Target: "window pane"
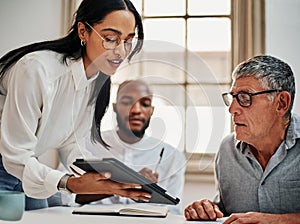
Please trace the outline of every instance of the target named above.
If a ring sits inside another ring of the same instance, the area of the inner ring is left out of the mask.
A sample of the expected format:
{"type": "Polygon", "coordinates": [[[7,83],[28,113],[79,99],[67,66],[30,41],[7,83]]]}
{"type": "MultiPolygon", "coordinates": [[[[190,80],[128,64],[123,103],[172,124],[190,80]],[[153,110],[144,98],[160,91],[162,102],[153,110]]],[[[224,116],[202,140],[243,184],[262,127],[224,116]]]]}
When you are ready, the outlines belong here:
{"type": "Polygon", "coordinates": [[[151,45],[151,48],[147,48],[147,42],[145,48],[146,51],[151,50],[162,51],[161,48],[166,43],[173,43],[173,45],[170,44],[170,47],[166,46],[165,48],[168,47],[168,48],[164,50],[172,51],[177,50],[178,51],[177,47],[182,48],[185,46],[184,36],[185,38],[185,30],[184,28],[185,24],[183,19],[145,19],[144,21],[145,37],[146,40],[153,40],[162,41],[162,44],[156,43],[156,45],[151,45]]]}
{"type": "Polygon", "coordinates": [[[115,83],[119,84],[126,80],[131,79],[137,79],[141,74],[139,63],[131,62],[132,63],[127,63],[123,62],[123,63],[121,66],[114,75],[111,76],[111,79],[112,83],[115,83]]]}
{"type": "Polygon", "coordinates": [[[230,75],[231,71],[231,53],[223,51],[216,51],[212,52],[189,52],[187,64],[188,68],[189,75],[186,80],[190,83],[202,82],[209,83],[230,83],[231,81],[230,75]]]}
{"type": "Polygon", "coordinates": [[[144,0],[145,4],[144,5],[144,15],[147,16],[165,16],[180,15],[184,15],[185,13],[185,1],[183,0],[144,0]]]}
{"type": "Polygon", "coordinates": [[[191,15],[229,15],[230,13],[230,0],[188,0],[188,14],[191,15]]]}
{"type": "Polygon", "coordinates": [[[203,84],[199,83],[199,84],[188,85],[187,88],[187,104],[190,106],[215,106],[213,107],[225,106],[223,102],[221,94],[224,92],[229,90],[230,86],[231,85],[211,85],[203,84]]]}
{"type": "Polygon", "coordinates": [[[112,76],[111,79],[113,83],[120,83],[128,79],[135,79],[140,78],[147,79],[146,81],[150,83],[170,84],[179,83],[184,83],[185,79],[184,63],[183,58],[183,54],[179,53],[173,53],[164,52],[160,53],[142,53],[137,57],[133,58],[130,63],[122,64],[115,75],[112,76]]]}
{"type": "Polygon", "coordinates": [[[141,16],[142,12],[142,1],[140,0],[131,0],[131,1],[135,7],[136,9],[140,14],[141,16]]]}
{"type": "Polygon", "coordinates": [[[184,150],[184,143],[185,115],[184,103],[185,99],[184,96],[185,92],[181,85],[151,85],[154,95],[153,102],[154,108],[154,112],[150,123],[151,129],[150,128],[151,135],[159,139],[161,139],[172,145],[176,148],[180,150],[184,150]]]}
{"type": "Polygon", "coordinates": [[[159,105],[176,106],[184,106],[185,104],[185,94],[186,92],[182,85],[151,85],[154,95],[156,96],[154,100],[155,104],[159,105]]]}
{"type": "Polygon", "coordinates": [[[149,127],[146,131],[147,134],[167,143],[173,146],[180,151],[184,151],[184,121],[185,123],[184,114],[184,108],[182,107],[171,106],[161,105],[155,105],[154,111],[149,127]]]}
{"type": "Polygon", "coordinates": [[[209,83],[218,83],[216,78],[213,73],[211,69],[202,57],[194,52],[190,51],[188,51],[187,60],[187,81],[190,83],[204,83],[202,82],[209,83]]]}
{"type": "Polygon", "coordinates": [[[225,136],[230,133],[230,116],[225,107],[188,107],[186,117],[186,151],[190,153],[216,153],[223,138],[225,136]]]}
{"type": "Polygon", "coordinates": [[[200,19],[188,19],[188,49],[192,51],[230,51],[231,47],[231,38],[230,31],[231,31],[230,24],[230,20],[226,18],[204,18],[200,19]]]}
{"type": "Polygon", "coordinates": [[[142,75],[143,77],[147,77],[151,83],[171,84],[178,83],[183,83],[184,81],[184,71],[181,69],[171,64],[166,63],[163,61],[158,60],[156,61],[149,61],[141,62],[142,68],[142,75]]]}

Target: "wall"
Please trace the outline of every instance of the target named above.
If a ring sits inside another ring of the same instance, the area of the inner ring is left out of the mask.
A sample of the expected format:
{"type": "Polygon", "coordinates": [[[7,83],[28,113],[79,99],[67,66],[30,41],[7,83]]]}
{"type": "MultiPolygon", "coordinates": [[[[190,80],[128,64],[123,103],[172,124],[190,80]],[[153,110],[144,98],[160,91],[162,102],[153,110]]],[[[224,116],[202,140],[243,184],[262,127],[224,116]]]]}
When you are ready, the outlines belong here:
{"type": "Polygon", "coordinates": [[[266,0],[266,52],[270,54],[280,58],[285,61],[291,66],[294,73],[296,77],[296,97],[294,109],[294,112],[300,114],[300,93],[299,95],[300,87],[300,67],[299,58],[300,46],[299,42],[300,38],[300,0],[266,0]]]}
{"type": "Polygon", "coordinates": [[[0,52],[0,56],[4,55],[9,50],[37,41],[49,40],[57,38],[62,35],[62,6],[63,0],[25,0],[27,1],[19,0],[0,0],[0,21],[1,33],[0,52]]]}

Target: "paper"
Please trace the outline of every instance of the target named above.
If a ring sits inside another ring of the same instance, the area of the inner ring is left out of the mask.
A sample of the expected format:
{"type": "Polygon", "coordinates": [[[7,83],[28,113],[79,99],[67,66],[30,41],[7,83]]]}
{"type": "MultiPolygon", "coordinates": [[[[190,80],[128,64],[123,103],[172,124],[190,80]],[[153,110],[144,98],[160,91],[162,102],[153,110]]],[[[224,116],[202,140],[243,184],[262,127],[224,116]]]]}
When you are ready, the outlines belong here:
{"type": "Polygon", "coordinates": [[[96,204],[87,204],[73,210],[73,214],[80,214],[101,215],[119,215],[128,216],[161,217],[166,217],[168,212],[168,208],[165,206],[154,206],[154,205],[135,203],[137,204],[114,204],[110,205],[96,204]]]}

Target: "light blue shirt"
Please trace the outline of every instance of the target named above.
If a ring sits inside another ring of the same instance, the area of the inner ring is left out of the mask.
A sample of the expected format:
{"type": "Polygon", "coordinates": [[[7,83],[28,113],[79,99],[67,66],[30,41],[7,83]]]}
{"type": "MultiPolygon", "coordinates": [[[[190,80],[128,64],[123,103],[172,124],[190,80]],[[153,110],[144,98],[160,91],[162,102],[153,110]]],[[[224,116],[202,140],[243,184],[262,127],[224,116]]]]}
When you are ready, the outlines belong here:
{"type": "Polygon", "coordinates": [[[227,215],[238,212],[245,212],[254,211],[268,213],[274,213],[279,214],[300,212],[300,139],[300,116],[293,115],[287,131],[286,139],[281,144],[274,155],[273,154],[264,171],[249,149],[249,145],[243,142],[235,140],[235,135],[232,134],[226,137],[221,144],[220,149],[216,157],[215,166],[218,193],[214,201],[219,205],[221,210],[227,215]]]}

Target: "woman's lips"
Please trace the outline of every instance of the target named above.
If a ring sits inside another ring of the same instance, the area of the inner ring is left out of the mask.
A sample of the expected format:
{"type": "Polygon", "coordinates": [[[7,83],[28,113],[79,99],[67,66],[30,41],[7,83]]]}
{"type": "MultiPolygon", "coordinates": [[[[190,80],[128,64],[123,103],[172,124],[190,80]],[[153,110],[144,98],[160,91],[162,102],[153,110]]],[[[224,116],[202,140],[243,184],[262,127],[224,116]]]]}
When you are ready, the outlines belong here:
{"type": "Polygon", "coordinates": [[[108,61],[111,66],[116,68],[120,66],[120,64],[124,61],[121,59],[108,59],[108,61]]]}

